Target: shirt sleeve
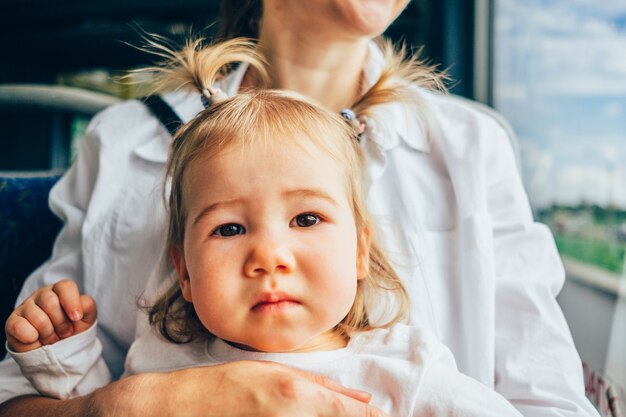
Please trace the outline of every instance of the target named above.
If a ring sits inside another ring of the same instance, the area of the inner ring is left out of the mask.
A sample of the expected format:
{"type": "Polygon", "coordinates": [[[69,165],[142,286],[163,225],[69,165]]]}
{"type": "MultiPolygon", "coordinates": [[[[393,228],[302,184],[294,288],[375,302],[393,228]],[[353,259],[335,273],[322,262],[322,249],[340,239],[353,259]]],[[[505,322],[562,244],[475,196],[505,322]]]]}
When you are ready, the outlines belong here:
{"type": "Polygon", "coordinates": [[[527,197],[518,172],[511,144],[503,129],[494,128],[494,140],[490,141],[486,163],[486,177],[488,181],[488,204],[493,230],[496,281],[495,348],[495,388],[526,416],[598,416],[597,412],[585,397],[581,361],[575,347],[567,324],[556,298],[563,285],[565,275],[552,234],[545,225],[534,222],[527,197]]]}
{"type": "MultiPolygon", "coordinates": [[[[99,142],[94,128],[99,122],[102,113],[93,119],[81,144],[78,156],[75,163],[53,188],[50,194],[49,203],[52,210],[64,223],[63,227],[55,242],[51,258],[31,274],[26,280],[15,304],[18,305],[38,288],[52,284],[62,279],[74,279],[82,292],[85,287],[85,277],[83,273],[82,260],[82,227],[90,201],[94,185],[98,175],[98,164],[99,142]]],[[[13,358],[8,355],[0,364],[0,403],[18,396],[36,393],[36,391],[21,373],[13,358]]]]}
{"type": "Polygon", "coordinates": [[[111,375],[104,361],[101,356],[102,346],[96,336],[97,321],[86,331],[55,343],[27,352],[21,353],[13,352],[7,347],[7,351],[19,366],[22,373],[40,394],[59,399],[68,399],[87,394],[111,381],[111,375]]]}

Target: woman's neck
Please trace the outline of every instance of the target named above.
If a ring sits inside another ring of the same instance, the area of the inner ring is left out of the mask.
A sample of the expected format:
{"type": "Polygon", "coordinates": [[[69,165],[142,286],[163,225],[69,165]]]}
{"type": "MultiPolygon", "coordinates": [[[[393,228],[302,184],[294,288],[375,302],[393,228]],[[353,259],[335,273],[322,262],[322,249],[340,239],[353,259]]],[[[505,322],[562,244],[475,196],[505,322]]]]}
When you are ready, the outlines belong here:
{"type": "Polygon", "coordinates": [[[346,107],[350,107],[361,94],[361,80],[368,49],[368,39],[364,38],[349,39],[342,41],[316,34],[312,35],[294,29],[292,33],[284,33],[292,29],[288,25],[280,27],[280,31],[271,29],[278,26],[274,24],[262,25],[259,42],[261,50],[267,59],[271,84],[272,88],[294,91],[314,99],[328,108],[336,111],[346,107]]]}

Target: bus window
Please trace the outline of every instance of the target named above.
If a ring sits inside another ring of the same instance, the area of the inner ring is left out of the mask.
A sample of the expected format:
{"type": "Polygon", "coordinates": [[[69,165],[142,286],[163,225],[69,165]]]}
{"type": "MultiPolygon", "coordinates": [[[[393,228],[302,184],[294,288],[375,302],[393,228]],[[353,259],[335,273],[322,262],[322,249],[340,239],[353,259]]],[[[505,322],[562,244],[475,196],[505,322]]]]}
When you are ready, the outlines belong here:
{"type": "Polygon", "coordinates": [[[626,0],[616,0],[609,2],[574,0],[495,0],[493,35],[493,92],[494,106],[508,118],[519,136],[523,177],[536,217],[551,227],[566,268],[567,279],[559,300],[570,326],[584,365],[587,393],[603,415],[611,416],[616,397],[621,399],[622,412],[626,411],[623,401],[626,384],[626,300],[626,284],[623,276],[626,239],[626,0]]]}

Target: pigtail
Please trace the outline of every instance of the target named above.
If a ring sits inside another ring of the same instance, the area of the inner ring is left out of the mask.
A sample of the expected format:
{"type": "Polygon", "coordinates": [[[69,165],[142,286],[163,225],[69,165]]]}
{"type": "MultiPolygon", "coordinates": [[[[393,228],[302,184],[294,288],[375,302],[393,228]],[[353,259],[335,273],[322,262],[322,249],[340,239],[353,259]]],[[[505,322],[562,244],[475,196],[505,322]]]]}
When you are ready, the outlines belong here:
{"type": "Polygon", "coordinates": [[[157,35],[151,35],[144,38],[145,44],[141,49],[146,52],[156,56],[161,59],[155,65],[131,71],[133,75],[150,73],[149,82],[153,94],[184,88],[195,90],[200,92],[213,91],[215,83],[225,76],[235,63],[248,63],[253,70],[253,74],[261,85],[266,85],[269,78],[267,74],[265,60],[257,50],[257,44],[248,38],[236,38],[208,45],[203,37],[189,38],[182,49],[177,50],[164,38],[157,35]]]}
{"type": "Polygon", "coordinates": [[[419,58],[419,51],[408,59],[406,45],[395,47],[390,40],[381,38],[380,45],[384,58],[384,65],[379,79],[353,104],[352,109],[358,116],[370,116],[370,112],[373,107],[390,102],[399,102],[419,104],[419,98],[416,87],[420,87],[430,90],[445,92],[446,73],[438,72],[436,67],[419,58]]]}

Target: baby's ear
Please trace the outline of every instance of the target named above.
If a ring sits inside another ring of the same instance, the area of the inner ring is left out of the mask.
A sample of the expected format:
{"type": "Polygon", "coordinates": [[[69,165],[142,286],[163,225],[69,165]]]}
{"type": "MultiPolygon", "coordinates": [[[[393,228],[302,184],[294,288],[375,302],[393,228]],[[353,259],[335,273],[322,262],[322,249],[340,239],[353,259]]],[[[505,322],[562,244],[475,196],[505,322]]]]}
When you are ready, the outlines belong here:
{"type": "Polygon", "coordinates": [[[371,236],[371,231],[369,225],[365,225],[362,229],[358,237],[358,241],[357,268],[357,279],[360,280],[364,279],[369,273],[370,254],[371,236]]]}
{"type": "Polygon", "coordinates": [[[172,246],[170,252],[178,277],[179,284],[184,298],[187,302],[192,302],[192,298],[191,291],[189,275],[186,266],[184,254],[181,248],[177,246],[172,246]]]}

